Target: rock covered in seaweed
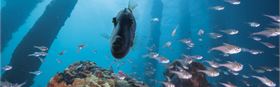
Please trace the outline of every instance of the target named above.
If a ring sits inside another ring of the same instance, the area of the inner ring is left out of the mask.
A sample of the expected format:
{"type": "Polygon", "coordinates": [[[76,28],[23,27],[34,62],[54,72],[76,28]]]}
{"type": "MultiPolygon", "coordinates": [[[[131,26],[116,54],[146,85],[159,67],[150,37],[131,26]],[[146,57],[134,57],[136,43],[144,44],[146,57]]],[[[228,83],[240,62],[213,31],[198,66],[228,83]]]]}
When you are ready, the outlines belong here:
{"type": "Polygon", "coordinates": [[[96,63],[88,61],[81,61],[71,65],[62,72],[58,73],[52,78],[48,84],[48,87],[147,87],[143,82],[139,81],[136,80],[127,76],[123,80],[116,77],[118,76],[114,74],[112,70],[109,70],[101,68],[96,65],[96,63]]]}

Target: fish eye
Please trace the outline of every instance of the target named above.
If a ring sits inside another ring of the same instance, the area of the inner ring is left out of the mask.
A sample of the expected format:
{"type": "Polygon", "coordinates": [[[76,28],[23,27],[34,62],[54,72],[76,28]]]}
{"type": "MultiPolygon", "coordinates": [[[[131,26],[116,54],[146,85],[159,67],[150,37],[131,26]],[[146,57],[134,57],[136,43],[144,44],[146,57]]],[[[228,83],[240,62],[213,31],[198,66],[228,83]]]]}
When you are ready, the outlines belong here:
{"type": "Polygon", "coordinates": [[[115,27],[117,24],[117,20],[115,16],[112,21],[112,22],[114,25],[115,27]]]}
{"type": "Polygon", "coordinates": [[[129,18],[129,23],[132,24],[133,24],[134,20],[133,22],[133,19],[129,18]]]}

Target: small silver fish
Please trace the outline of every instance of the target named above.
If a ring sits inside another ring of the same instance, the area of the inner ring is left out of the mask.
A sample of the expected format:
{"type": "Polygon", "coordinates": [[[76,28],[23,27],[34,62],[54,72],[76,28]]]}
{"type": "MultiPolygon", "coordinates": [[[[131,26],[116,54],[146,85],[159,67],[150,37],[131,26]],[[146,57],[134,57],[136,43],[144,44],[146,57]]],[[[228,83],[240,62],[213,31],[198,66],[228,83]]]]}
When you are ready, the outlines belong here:
{"type": "Polygon", "coordinates": [[[212,10],[221,11],[225,9],[225,7],[223,6],[214,6],[209,8],[212,10]]]}
{"type": "Polygon", "coordinates": [[[217,39],[222,37],[224,36],[218,33],[209,33],[210,38],[217,39]]]}
{"type": "Polygon", "coordinates": [[[28,56],[40,57],[43,56],[41,57],[47,56],[47,53],[45,52],[34,52],[33,54],[29,54],[28,56]]]}
{"type": "Polygon", "coordinates": [[[257,50],[250,50],[249,52],[254,55],[256,55],[264,53],[263,51],[257,50]]]}
{"type": "Polygon", "coordinates": [[[272,19],[273,20],[277,22],[280,22],[280,16],[276,16],[268,15],[263,15],[265,16],[272,19]]]}
{"type": "Polygon", "coordinates": [[[272,81],[266,77],[262,76],[264,77],[258,76],[253,76],[251,77],[255,78],[259,80],[264,84],[270,87],[276,87],[276,84],[272,81]]]}
{"type": "Polygon", "coordinates": [[[249,37],[256,41],[261,41],[262,39],[261,38],[256,36],[251,36],[253,37],[249,37]]]}
{"type": "Polygon", "coordinates": [[[224,1],[229,3],[233,5],[237,5],[241,4],[240,0],[224,0],[224,1]]]}
{"type": "Polygon", "coordinates": [[[182,70],[184,71],[169,71],[172,73],[177,75],[179,77],[177,78],[184,79],[188,79],[192,78],[192,76],[189,72],[182,70]]]}
{"type": "Polygon", "coordinates": [[[233,45],[225,43],[221,46],[215,47],[210,49],[208,52],[210,52],[216,50],[224,53],[225,55],[230,54],[236,54],[241,52],[242,50],[240,47],[233,45]]]}
{"type": "Polygon", "coordinates": [[[21,87],[27,83],[25,82],[24,82],[20,84],[15,83],[11,83],[6,81],[3,82],[1,81],[0,87],[21,87]]]}
{"type": "Polygon", "coordinates": [[[254,55],[256,55],[264,53],[263,51],[259,50],[253,50],[245,48],[242,48],[243,53],[244,52],[248,52],[254,55]]]}
{"type": "Polygon", "coordinates": [[[220,31],[229,35],[235,35],[239,33],[239,31],[235,29],[228,29],[224,30],[220,30],[220,31]]]}
{"type": "Polygon", "coordinates": [[[160,21],[159,18],[152,18],[152,20],[150,21],[157,23],[160,21]]]}
{"type": "Polygon", "coordinates": [[[149,54],[142,56],[145,57],[154,58],[158,58],[160,56],[159,53],[154,52],[150,52],[149,54]]]}
{"type": "Polygon", "coordinates": [[[238,87],[233,84],[229,82],[227,83],[223,83],[221,82],[219,83],[225,87],[238,87]]]}
{"type": "Polygon", "coordinates": [[[9,65],[7,65],[1,68],[5,71],[8,71],[12,69],[13,67],[9,65]]]}
{"type": "Polygon", "coordinates": [[[219,64],[217,62],[205,60],[205,62],[207,62],[210,66],[214,68],[218,68],[219,66],[219,64]]]}
{"type": "Polygon", "coordinates": [[[205,31],[203,29],[199,29],[198,33],[199,39],[197,40],[202,41],[202,35],[204,35],[205,31]]]}
{"type": "Polygon", "coordinates": [[[167,41],[164,45],[163,47],[168,48],[170,48],[172,44],[172,42],[171,41],[167,41]]]}
{"type": "Polygon", "coordinates": [[[211,69],[203,70],[198,70],[198,72],[201,72],[205,74],[210,77],[216,77],[220,75],[220,73],[215,69],[213,68],[209,68],[211,69]]]}
{"type": "Polygon", "coordinates": [[[164,57],[161,56],[155,59],[159,61],[159,63],[165,63],[163,64],[168,63],[170,62],[170,60],[164,57]]]}
{"type": "Polygon", "coordinates": [[[248,22],[248,23],[250,27],[254,27],[255,28],[260,26],[262,24],[260,24],[256,22],[248,22]]]}
{"type": "Polygon", "coordinates": [[[274,69],[279,72],[280,70],[280,68],[279,67],[275,67],[274,69]]]}
{"type": "Polygon", "coordinates": [[[278,28],[266,28],[268,29],[258,32],[253,33],[250,35],[258,35],[268,37],[266,38],[278,36],[280,35],[280,29],[278,28]]]}
{"type": "Polygon", "coordinates": [[[47,51],[49,49],[47,47],[43,46],[34,46],[34,48],[36,48],[40,50],[41,51],[47,51]]]}
{"type": "Polygon", "coordinates": [[[165,86],[163,87],[175,87],[175,85],[173,83],[169,82],[163,82],[161,83],[165,86]]]}
{"type": "Polygon", "coordinates": [[[198,34],[198,36],[202,36],[205,32],[203,29],[199,29],[198,34]]]}
{"type": "Polygon", "coordinates": [[[255,68],[251,65],[249,64],[250,69],[255,72],[258,73],[265,73],[267,71],[265,69],[258,67],[260,68],[255,68]]]}
{"type": "Polygon", "coordinates": [[[203,56],[199,55],[194,55],[189,57],[199,60],[203,59],[203,56]]]}
{"type": "Polygon", "coordinates": [[[43,72],[39,71],[33,71],[35,72],[30,72],[28,73],[33,74],[37,76],[41,74],[43,72]]]}
{"type": "Polygon", "coordinates": [[[84,44],[80,44],[79,46],[78,44],[78,52],[80,52],[84,47],[85,49],[85,45],[84,44]]]}
{"type": "Polygon", "coordinates": [[[179,40],[190,48],[194,47],[194,44],[191,39],[181,39],[183,40],[179,40]]]}
{"type": "Polygon", "coordinates": [[[185,64],[191,64],[194,60],[195,59],[184,57],[184,55],[182,60],[184,65],[185,64]]]}
{"type": "Polygon", "coordinates": [[[173,30],[171,34],[171,35],[173,38],[176,34],[176,30],[177,32],[178,24],[173,30]]]}
{"type": "Polygon", "coordinates": [[[147,55],[142,56],[145,57],[149,57],[149,58],[157,60],[159,63],[169,63],[170,61],[170,60],[164,57],[159,55],[160,54],[153,52],[151,52],[147,55]]]}
{"type": "Polygon", "coordinates": [[[204,57],[200,55],[194,55],[190,56],[192,55],[187,55],[183,54],[183,56],[182,54],[183,58],[189,58],[193,59],[200,60],[204,57]]]}
{"type": "Polygon", "coordinates": [[[265,42],[260,41],[260,43],[264,45],[269,48],[276,48],[276,46],[271,43],[265,42]]]}
{"type": "Polygon", "coordinates": [[[265,73],[266,71],[264,69],[258,68],[253,70],[257,73],[265,73]]]}
{"type": "Polygon", "coordinates": [[[261,66],[260,68],[268,72],[274,71],[273,70],[273,69],[269,67],[265,66],[261,66]]]}
{"type": "Polygon", "coordinates": [[[123,80],[127,77],[126,76],[122,71],[119,71],[117,75],[117,78],[121,80],[123,80]]]}
{"type": "Polygon", "coordinates": [[[219,64],[219,66],[222,66],[227,68],[231,70],[232,71],[237,72],[242,70],[243,69],[243,65],[237,62],[226,61],[228,62],[224,64],[219,64]]]}

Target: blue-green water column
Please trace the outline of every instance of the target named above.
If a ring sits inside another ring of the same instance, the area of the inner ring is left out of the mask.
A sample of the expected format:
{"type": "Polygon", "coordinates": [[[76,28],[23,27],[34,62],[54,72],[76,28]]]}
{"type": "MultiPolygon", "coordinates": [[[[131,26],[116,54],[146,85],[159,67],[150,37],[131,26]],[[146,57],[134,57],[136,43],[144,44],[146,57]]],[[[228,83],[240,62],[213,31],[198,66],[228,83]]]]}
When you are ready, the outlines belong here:
{"type": "Polygon", "coordinates": [[[25,23],[25,21],[30,14],[32,10],[36,7],[36,5],[42,1],[43,0],[5,0],[6,4],[2,9],[1,7],[1,52],[2,52],[4,48],[10,40],[12,38],[12,34],[17,31],[20,26],[25,23]]]}
{"type": "MultiPolygon", "coordinates": [[[[34,46],[45,46],[49,48],[53,42],[62,26],[63,26],[65,22],[70,15],[77,2],[77,0],[53,0],[47,7],[44,13],[43,14],[37,21],[20,43],[15,50],[12,56],[11,61],[9,65],[13,66],[13,69],[9,71],[4,72],[1,79],[3,81],[8,81],[12,83],[21,83],[26,82],[25,86],[23,87],[28,87],[32,85],[35,75],[29,73],[29,72],[33,72],[39,70],[41,63],[38,58],[36,58],[32,56],[27,56],[39,50],[35,49],[34,50],[34,46]]],[[[50,66],[50,68],[52,67],[54,66],[50,66]]]]}
{"type": "MultiPolygon", "coordinates": [[[[148,47],[152,47],[153,48],[152,52],[154,52],[158,53],[159,51],[160,44],[161,30],[161,23],[159,22],[153,22],[151,23],[150,32],[150,38],[148,44],[147,48],[148,47]]],[[[153,0],[152,2],[152,6],[150,14],[152,18],[158,18],[160,21],[162,18],[163,4],[161,0],[153,0]]],[[[145,71],[153,71],[150,69],[156,69],[157,67],[158,62],[154,60],[148,59],[146,59],[146,62],[149,62],[153,65],[146,65],[145,67],[145,71]]],[[[145,76],[144,78],[146,82],[149,86],[155,86],[155,81],[150,80],[153,79],[155,79],[157,75],[156,74],[158,73],[153,73],[153,74],[149,76],[145,76]]],[[[150,52],[152,51],[148,51],[148,53],[150,52]]],[[[161,74],[160,72],[159,74],[161,74]]]]}

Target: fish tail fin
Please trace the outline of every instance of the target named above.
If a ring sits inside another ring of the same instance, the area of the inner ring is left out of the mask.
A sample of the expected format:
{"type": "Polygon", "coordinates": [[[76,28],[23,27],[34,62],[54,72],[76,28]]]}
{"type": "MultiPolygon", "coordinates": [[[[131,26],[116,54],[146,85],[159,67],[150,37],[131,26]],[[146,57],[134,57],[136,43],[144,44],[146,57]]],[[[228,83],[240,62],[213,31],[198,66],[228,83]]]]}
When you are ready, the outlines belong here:
{"type": "Polygon", "coordinates": [[[223,45],[227,45],[231,46],[231,44],[225,43],[223,43],[223,45]]]}
{"type": "Polygon", "coordinates": [[[44,59],[40,57],[39,58],[40,62],[43,63],[44,61],[44,59]]]}
{"type": "Polygon", "coordinates": [[[258,76],[253,75],[253,76],[250,77],[254,78],[259,78],[259,76],[258,76]]]}
{"type": "Polygon", "coordinates": [[[259,32],[256,32],[251,34],[249,35],[251,36],[259,35],[259,32]]]}
{"type": "Polygon", "coordinates": [[[216,48],[212,48],[208,50],[208,54],[209,53],[214,50],[216,50],[216,48]]]}
{"type": "Polygon", "coordinates": [[[34,48],[38,48],[38,46],[33,46],[34,48]]]}
{"type": "Polygon", "coordinates": [[[225,33],[227,32],[224,30],[219,30],[220,32],[225,33]]]}
{"type": "Polygon", "coordinates": [[[144,54],[146,55],[142,55],[142,58],[148,58],[149,56],[149,54],[144,54]]]}
{"type": "Polygon", "coordinates": [[[272,18],[272,16],[270,15],[264,14],[265,17],[272,18]]]}
{"type": "Polygon", "coordinates": [[[128,7],[132,12],[138,5],[137,3],[136,5],[136,1],[132,0],[129,0],[128,7]]]}

